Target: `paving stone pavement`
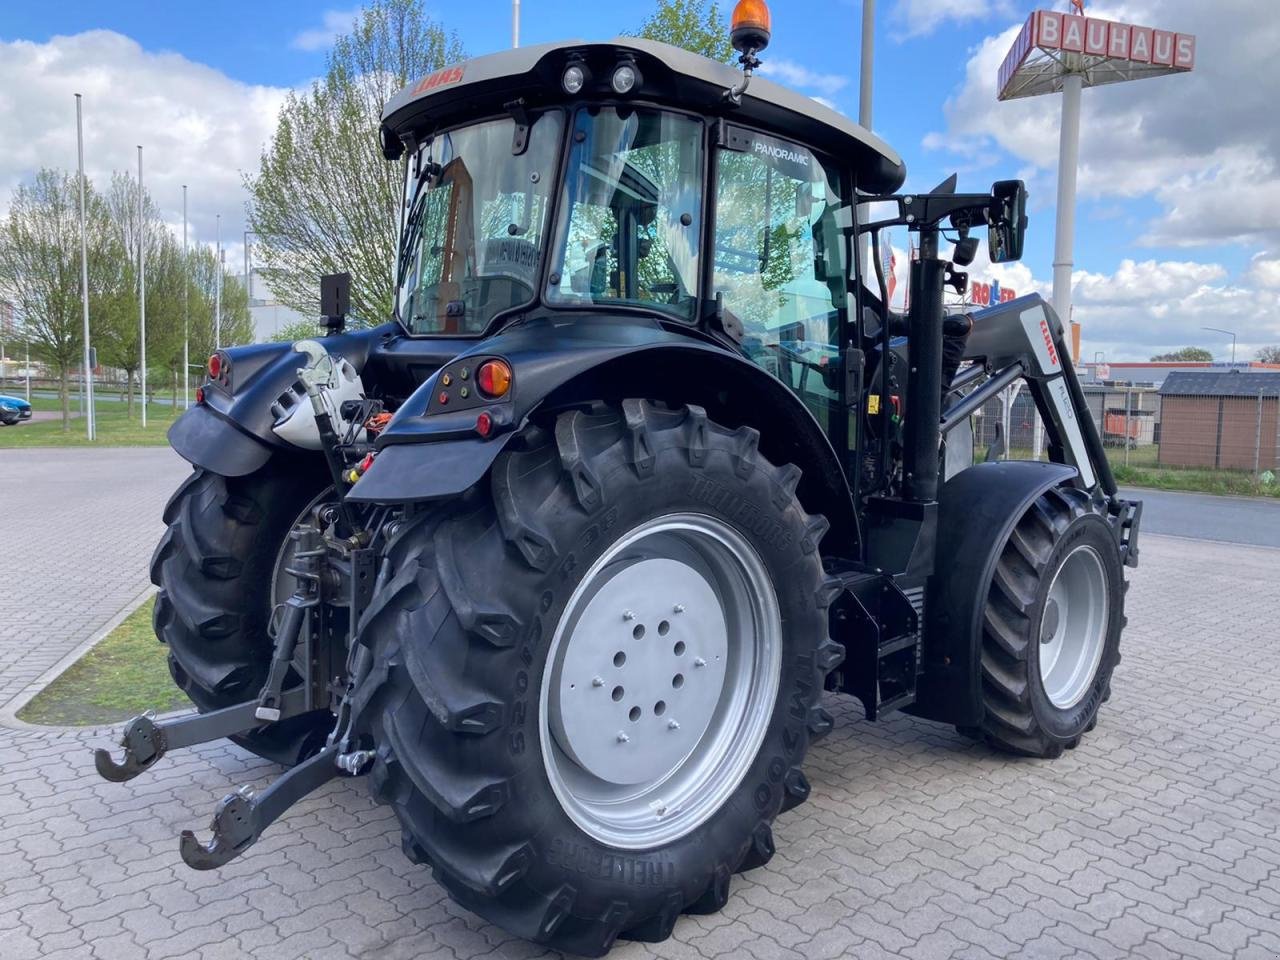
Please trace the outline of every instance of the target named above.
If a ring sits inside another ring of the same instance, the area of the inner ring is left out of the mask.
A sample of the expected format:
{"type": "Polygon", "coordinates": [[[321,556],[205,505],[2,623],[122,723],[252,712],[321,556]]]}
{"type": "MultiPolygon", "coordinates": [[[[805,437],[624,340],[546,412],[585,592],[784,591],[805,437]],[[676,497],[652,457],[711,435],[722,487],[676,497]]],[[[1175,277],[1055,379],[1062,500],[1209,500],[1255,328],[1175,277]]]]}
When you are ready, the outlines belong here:
{"type": "Polygon", "coordinates": [[[0,449],[0,707],[99,629],[149,586],[148,561],[163,529],[161,514],[164,504],[191,468],[167,447],[87,449],[78,448],[0,449]]]}
{"type": "MultiPolygon", "coordinates": [[[[848,698],[829,698],[838,729],[810,753],[811,800],[777,821],[778,853],[769,866],[737,878],[728,907],[716,916],[682,918],[666,944],[621,944],[615,958],[965,958],[1274,958],[1280,954],[1280,660],[1275,623],[1280,607],[1280,551],[1149,535],[1130,595],[1124,655],[1097,729],[1078,749],[1051,763],[998,756],[943,727],[904,717],[870,725],[848,698]]],[[[131,784],[105,784],[92,771],[90,747],[108,744],[108,731],[50,732],[0,729],[0,958],[111,958],[529,958],[548,954],[471,916],[450,902],[426,871],[401,857],[395,817],[371,802],[361,782],[336,782],[290,811],[245,857],[214,873],[190,872],[176,855],[180,828],[205,829],[214,801],[233,783],[266,784],[280,770],[226,743],[175,754],[131,784]]],[[[112,552],[109,576],[141,578],[150,543],[112,552]]],[[[138,522],[154,534],[159,501],[138,522]]]]}

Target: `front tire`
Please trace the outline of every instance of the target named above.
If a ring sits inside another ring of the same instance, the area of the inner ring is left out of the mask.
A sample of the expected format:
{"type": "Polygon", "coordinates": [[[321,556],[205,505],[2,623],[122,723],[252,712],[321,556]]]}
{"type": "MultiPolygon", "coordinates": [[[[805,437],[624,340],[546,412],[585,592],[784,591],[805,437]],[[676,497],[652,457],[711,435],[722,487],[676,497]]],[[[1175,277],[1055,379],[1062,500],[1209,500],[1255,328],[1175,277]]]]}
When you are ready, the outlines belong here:
{"type": "Polygon", "coordinates": [[[1040,496],[1017,523],[996,564],[984,609],[981,660],[984,718],[979,731],[993,746],[1021,755],[1051,759],[1078,745],[1083,735],[1094,728],[1100,706],[1109,697],[1112,672],[1120,660],[1119,641],[1125,623],[1123,566],[1115,537],[1102,506],[1081,491],[1067,487],[1050,489],[1040,496]]]}
{"type": "MultiPolygon", "coordinates": [[[[272,607],[291,591],[280,582],[281,551],[292,527],[326,488],[326,478],[313,462],[271,462],[246,477],[226,477],[198,467],[171,498],[163,513],[167,528],[151,559],[151,580],[158,588],[152,621],[157,637],[169,647],[169,669],[174,681],[203,713],[255,698],[265,680],[274,645],[267,631],[272,607]]],[[[332,715],[324,709],[282,721],[231,739],[250,751],[288,766],[318,749],[332,725],[332,715]]]]}
{"type": "Polygon", "coordinates": [[[844,654],[827,636],[827,610],[838,586],[824,575],[817,550],[827,522],[804,513],[794,493],[799,470],[774,466],[758,453],[756,431],[722,429],[697,408],[669,412],[635,400],[621,408],[560,414],[552,434],[530,427],[495,463],[489,488],[410,524],[392,544],[390,577],[359,628],[375,655],[369,695],[356,706],[377,753],[370,779],[375,798],[396,808],[408,857],[432,864],[438,881],[461,904],[519,936],[578,954],[602,955],[617,938],[663,941],[683,911],[714,912],[726,903],[732,873],[764,864],[773,854],[771,821],[810,792],[800,766],[810,741],[831,728],[831,717],[818,705],[825,677],[844,654]],[[699,669],[728,678],[713,706],[698,703],[699,669]],[[690,742],[663,757],[639,748],[683,733],[690,742]],[[689,729],[668,724],[684,715],[689,729]]]}

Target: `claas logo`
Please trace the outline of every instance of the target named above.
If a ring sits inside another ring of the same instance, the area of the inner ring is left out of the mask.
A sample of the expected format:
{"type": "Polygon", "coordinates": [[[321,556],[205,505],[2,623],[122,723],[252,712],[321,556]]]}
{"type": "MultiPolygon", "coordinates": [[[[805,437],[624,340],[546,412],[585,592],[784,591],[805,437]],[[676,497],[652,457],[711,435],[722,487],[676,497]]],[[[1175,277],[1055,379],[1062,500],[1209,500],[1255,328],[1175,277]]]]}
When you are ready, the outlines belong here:
{"type": "Polygon", "coordinates": [[[1059,362],[1050,329],[1046,319],[1040,319],[1040,330],[1046,346],[1050,362],[1055,368],[1059,366],[1059,362]]]}
{"type": "Polygon", "coordinates": [[[460,82],[463,78],[465,66],[455,66],[441,69],[423,78],[416,86],[413,92],[415,96],[429,91],[441,86],[450,85],[460,82]]]}

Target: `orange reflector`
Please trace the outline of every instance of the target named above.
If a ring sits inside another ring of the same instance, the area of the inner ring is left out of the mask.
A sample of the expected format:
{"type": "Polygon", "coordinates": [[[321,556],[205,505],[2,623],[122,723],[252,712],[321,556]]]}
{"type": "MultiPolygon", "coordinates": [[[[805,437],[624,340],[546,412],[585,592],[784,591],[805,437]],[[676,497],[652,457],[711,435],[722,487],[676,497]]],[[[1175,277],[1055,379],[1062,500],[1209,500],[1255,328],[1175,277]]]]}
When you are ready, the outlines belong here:
{"type": "Polygon", "coordinates": [[[498,398],[506,395],[511,386],[512,374],[511,367],[503,360],[489,360],[482,364],[476,373],[476,381],[482,393],[489,398],[498,398]]]}
{"type": "Polygon", "coordinates": [[[734,8],[731,19],[731,33],[747,30],[765,34],[766,41],[771,32],[771,15],[768,7],[764,0],[740,0],[734,8]]]}

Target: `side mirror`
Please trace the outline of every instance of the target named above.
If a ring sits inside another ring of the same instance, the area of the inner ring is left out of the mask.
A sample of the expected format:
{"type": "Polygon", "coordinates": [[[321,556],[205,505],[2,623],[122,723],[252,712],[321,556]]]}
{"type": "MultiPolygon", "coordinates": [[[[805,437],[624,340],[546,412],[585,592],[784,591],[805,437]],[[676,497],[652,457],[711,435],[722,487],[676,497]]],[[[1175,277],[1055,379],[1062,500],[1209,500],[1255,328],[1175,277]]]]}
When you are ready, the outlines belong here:
{"type": "Polygon", "coordinates": [[[1027,221],[1025,210],[1026,202],[1025,184],[1021,180],[997,181],[992,188],[993,201],[990,205],[988,219],[989,227],[988,236],[989,258],[992,263],[1013,262],[1022,258],[1027,221]]]}
{"type": "Polygon", "coordinates": [[[320,284],[320,310],[322,321],[331,333],[338,333],[343,330],[350,307],[350,298],[351,276],[348,272],[321,276],[320,284]]]}

